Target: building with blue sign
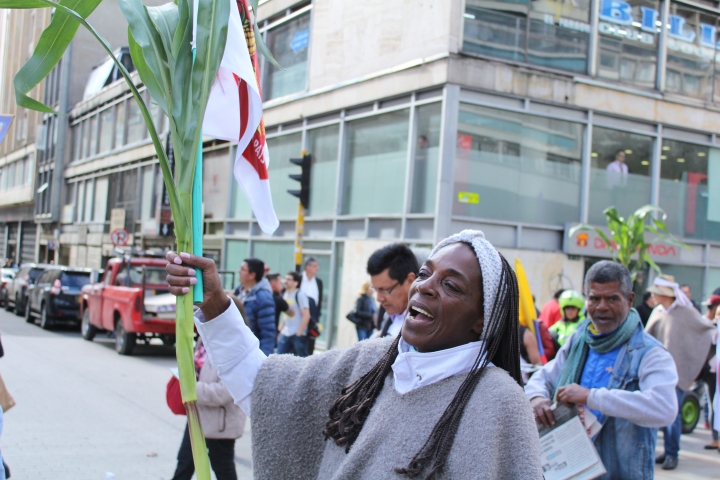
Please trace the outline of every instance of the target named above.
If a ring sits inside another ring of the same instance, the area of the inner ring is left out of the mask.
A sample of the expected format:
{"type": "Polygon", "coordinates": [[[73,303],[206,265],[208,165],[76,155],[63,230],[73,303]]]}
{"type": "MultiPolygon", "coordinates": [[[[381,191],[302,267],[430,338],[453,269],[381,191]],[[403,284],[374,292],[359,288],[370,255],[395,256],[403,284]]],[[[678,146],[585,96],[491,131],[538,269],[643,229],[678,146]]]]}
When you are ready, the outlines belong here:
{"type": "MultiPolygon", "coordinates": [[[[540,305],[559,287],[579,289],[588,265],[607,254],[601,240],[590,235],[567,237],[568,226],[579,222],[604,225],[603,209],[614,204],[624,216],[649,203],[667,211],[669,229],[692,247],[686,250],[655,245],[650,252],[666,273],[689,285],[697,302],[720,283],[720,71],[716,71],[719,9],[717,2],[635,0],[511,1],[474,0],[438,2],[369,2],[268,0],[260,4],[261,33],[283,70],[263,61],[261,65],[272,197],[281,225],[273,235],[262,234],[231,172],[235,146],[207,138],[204,145],[205,251],[230,273],[248,256],[262,257],[276,273],[292,269],[297,199],[286,192],[295,187],[287,175],[298,170],[289,160],[307,149],[313,157],[310,202],[305,222],[305,253],[318,259],[325,288],[322,346],[345,345],[355,340],[354,326],[344,320],[365,277],[365,262],[374,249],[396,240],[424,248],[462,228],[479,228],[512,260],[521,257],[540,305]]],[[[59,243],[61,257],[76,265],[99,265],[112,250],[108,234],[116,211],[138,248],[171,246],[158,166],[137,107],[122,83],[112,83],[75,105],[69,115],[72,142],[64,173],[65,186],[59,243]]],[[[158,108],[153,110],[159,131],[167,131],[167,123],[158,108]]]]}

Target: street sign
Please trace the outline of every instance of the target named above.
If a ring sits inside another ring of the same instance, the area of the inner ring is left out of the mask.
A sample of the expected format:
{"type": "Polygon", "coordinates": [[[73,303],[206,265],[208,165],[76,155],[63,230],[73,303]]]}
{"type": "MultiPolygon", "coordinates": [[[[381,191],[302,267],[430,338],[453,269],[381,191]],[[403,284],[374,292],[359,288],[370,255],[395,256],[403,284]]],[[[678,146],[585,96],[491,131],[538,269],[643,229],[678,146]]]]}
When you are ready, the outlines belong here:
{"type": "Polygon", "coordinates": [[[11,124],[13,119],[13,115],[0,115],[0,144],[3,141],[11,124]]]}
{"type": "Polygon", "coordinates": [[[129,238],[128,232],[124,229],[116,229],[111,232],[111,241],[114,246],[123,246],[127,245],[129,238]]]}

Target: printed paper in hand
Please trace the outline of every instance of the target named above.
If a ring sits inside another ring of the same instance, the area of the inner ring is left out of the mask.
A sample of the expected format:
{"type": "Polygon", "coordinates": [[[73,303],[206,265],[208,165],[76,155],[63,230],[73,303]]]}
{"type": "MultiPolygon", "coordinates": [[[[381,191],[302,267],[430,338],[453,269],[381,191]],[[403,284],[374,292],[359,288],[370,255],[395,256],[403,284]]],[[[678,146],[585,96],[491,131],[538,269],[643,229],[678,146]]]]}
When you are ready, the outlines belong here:
{"type": "MultiPolygon", "coordinates": [[[[596,419],[584,418],[591,424],[591,428],[587,428],[582,422],[575,407],[569,408],[562,405],[554,405],[556,424],[552,429],[539,427],[541,447],[541,457],[543,473],[546,480],[590,480],[604,474],[606,471],[589,436],[589,431],[599,431],[592,423],[598,423],[596,419]]],[[[584,414],[592,414],[586,410],[584,414]]]]}

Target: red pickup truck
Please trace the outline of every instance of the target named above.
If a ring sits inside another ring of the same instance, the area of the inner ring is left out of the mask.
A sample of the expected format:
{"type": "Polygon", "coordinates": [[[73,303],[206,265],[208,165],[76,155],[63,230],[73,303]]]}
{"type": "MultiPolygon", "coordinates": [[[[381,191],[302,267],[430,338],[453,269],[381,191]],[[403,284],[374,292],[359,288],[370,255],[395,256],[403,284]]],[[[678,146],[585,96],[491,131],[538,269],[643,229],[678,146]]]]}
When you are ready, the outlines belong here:
{"type": "Polygon", "coordinates": [[[175,297],[168,293],[165,268],[167,261],[163,258],[147,258],[127,256],[110,259],[100,282],[83,286],[81,296],[81,333],[84,339],[90,341],[100,332],[114,332],[116,352],[123,355],[130,355],[139,340],[149,345],[151,339],[160,338],[165,345],[175,344],[175,297]]]}

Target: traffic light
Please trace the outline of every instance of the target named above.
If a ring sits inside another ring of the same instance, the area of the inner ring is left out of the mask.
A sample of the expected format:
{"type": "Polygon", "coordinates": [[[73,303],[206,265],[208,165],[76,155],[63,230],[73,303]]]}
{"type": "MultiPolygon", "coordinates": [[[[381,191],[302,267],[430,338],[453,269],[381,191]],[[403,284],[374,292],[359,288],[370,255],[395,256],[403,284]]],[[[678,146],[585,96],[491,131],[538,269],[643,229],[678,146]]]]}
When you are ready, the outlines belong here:
{"type": "Polygon", "coordinates": [[[309,208],[310,190],[310,174],[312,158],[311,155],[306,153],[302,158],[291,158],[289,162],[301,166],[301,174],[290,174],[289,177],[294,180],[300,182],[300,190],[286,190],[292,195],[298,197],[302,205],[305,209],[309,208]]]}

